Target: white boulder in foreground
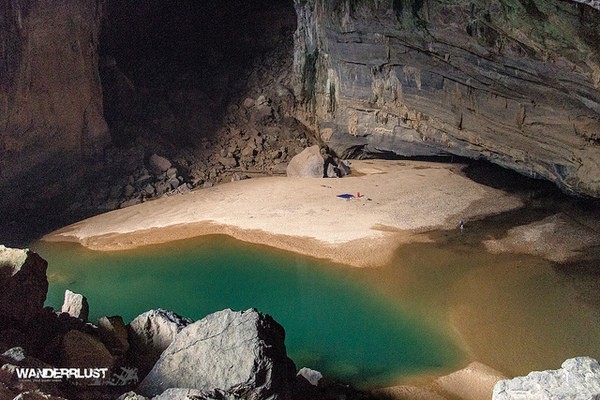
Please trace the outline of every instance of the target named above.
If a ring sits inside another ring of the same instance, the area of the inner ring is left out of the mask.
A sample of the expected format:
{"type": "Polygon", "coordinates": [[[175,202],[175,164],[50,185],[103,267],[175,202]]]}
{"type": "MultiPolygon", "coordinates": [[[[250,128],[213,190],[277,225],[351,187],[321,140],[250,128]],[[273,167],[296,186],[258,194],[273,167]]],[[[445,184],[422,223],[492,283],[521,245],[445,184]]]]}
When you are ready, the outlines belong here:
{"type": "Polygon", "coordinates": [[[500,381],[495,385],[493,393],[493,400],[515,400],[519,399],[536,400],[600,400],[600,364],[596,360],[589,357],[577,357],[565,361],[560,369],[537,372],[532,372],[524,377],[517,377],[513,379],[500,381]]]}
{"type": "Polygon", "coordinates": [[[285,335],[284,329],[268,315],[264,315],[253,309],[237,313],[228,309],[210,315],[184,328],[162,354],[157,362],[138,388],[139,393],[149,396],[156,396],[171,388],[197,389],[208,392],[218,390],[241,395],[245,398],[266,398],[275,399],[285,395],[290,383],[295,379],[295,367],[292,361],[287,357],[284,343],[285,335]]]}
{"type": "Polygon", "coordinates": [[[61,310],[63,313],[67,313],[73,317],[78,318],[83,320],[87,320],[89,316],[89,306],[88,301],[86,297],[80,294],[75,293],[67,289],[65,292],[63,306],[62,304],[61,310]]]}

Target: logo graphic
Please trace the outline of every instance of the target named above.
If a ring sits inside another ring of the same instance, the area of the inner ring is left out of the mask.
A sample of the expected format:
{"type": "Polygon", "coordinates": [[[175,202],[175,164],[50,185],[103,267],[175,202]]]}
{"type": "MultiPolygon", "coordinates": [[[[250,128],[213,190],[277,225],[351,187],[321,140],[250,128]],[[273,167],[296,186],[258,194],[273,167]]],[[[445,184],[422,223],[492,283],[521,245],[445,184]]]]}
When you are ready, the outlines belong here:
{"type": "Polygon", "coordinates": [[[113,369],[105,368],[37,368],[17,367],[14,369],[17,379],[22,381],[37,382],[68,382],[76,385],[99,386],[121,386],[136,385],[139,381],[137,368],[125,367],[121,367],[113,369]]]}

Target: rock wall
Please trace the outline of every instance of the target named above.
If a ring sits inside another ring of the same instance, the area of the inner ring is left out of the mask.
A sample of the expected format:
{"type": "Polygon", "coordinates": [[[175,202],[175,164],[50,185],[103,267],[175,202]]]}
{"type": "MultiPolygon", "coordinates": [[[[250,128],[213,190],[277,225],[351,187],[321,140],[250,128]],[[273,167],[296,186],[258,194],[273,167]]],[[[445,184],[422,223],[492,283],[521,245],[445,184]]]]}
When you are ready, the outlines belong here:
{"type": "Polygon", "coordinates": [[[599,11],[586,5],[556,0],[505,0],[498,2],[455,0],[392,0],[364,1],[294,0],[299,22],[295,37],[294,73],[296,78],[295,92],[301,103],[297,116],[320,135],[321,139],[340,155],[364,156],[390,153],[405,156],[455,155],[477,159],[482,158],[532,177],[551,180],[566,192],[600,197],[600,43],[599,11]]]}
{"type": "Polygon", "coordinates": [[[108,128],[103,117],[102,94],[97,65],[97,43],[103,4],[103,0],[67,0],[58,2],[47,0],[0,0],[0,178],[11,178],[37,165],[65,155],[76,157],[92,155],[100,151],[109,139],[108,128]]]}

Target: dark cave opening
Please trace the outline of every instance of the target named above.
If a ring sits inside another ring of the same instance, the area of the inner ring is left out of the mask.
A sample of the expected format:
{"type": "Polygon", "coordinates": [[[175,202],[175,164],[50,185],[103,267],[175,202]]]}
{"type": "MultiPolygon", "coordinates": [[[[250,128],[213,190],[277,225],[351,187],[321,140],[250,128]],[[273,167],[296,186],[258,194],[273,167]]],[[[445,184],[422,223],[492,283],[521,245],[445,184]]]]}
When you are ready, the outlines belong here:
{"type": "Polygon", "coordinates": [[[291,0],[263,0],[248,2],[239,0],[175,1],[150,0],[142,2],[109,1],[105,12],[98,49],[100,57],[100,72],[104,95],[105,117],[110,127],[113,144],[120,146],[130,145],[141,138],[175,147],[192,146],[200,139],[214,136],[230,103],[243,95],[248,81],[261,58],[272,52],[290,53],[296,24],[296,14],[291,0]]]}

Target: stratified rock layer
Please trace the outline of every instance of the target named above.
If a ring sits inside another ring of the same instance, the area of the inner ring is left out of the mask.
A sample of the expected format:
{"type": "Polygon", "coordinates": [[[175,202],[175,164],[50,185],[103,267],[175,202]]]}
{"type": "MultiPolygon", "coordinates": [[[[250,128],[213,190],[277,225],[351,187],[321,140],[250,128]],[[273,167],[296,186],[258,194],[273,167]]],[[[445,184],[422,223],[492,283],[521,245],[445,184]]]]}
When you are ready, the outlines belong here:
{"type": "Polygon", "coordinates": [[[392,154],[407,156],[457,155],[477,159],[482,158],[532,177],[550,179],[567,192],[600,197],[600,111],[599,14],[597,10],[571,2],[552,0],[511,1],[500,3],[477,0],[410,2],[387,0],[371,2],[312,0],[294,0],[299,21],[295,37],[295,57],[296,95],[303,104],[298,114],[339,155],[392,154]]]}
{"type": "Polygon", "coordinates": [[[140,393],[153,396],[161,393],[170,388],[184,388],[211,391],[218,389],[240,395],[244,398],[279,398],[288,388],[288,384],[294,380],[295,368],[293,362],[287,357],[284,342],[285,330],[270,317],[251,309],[243,312],[224,310],[210,315],[190,325],[181,331],[170,346],[164,351],[159,360],[138,388],[140,393]]]}
{"type": "Polygon", "coordinates": [[[509,380],[500,381],[495,385],[493,393],[493,400],[541,399],[554,400],[594,400],[600,398],[600,364],[595,360],[589,357],[578,357],[564,361],[561,369],[538,372],[532,372],[525,377],[519,377],[509,380]]]}
{"type": "Polygon", "coordinates": [[[0,245],[0,329],[6,324],[15,324],[20,325],[28,323],[32,318],[42,310],[48,287],[48,281],[46,276],[47,262],[35,253],[28,250],[13,249],[0,245]]]}

